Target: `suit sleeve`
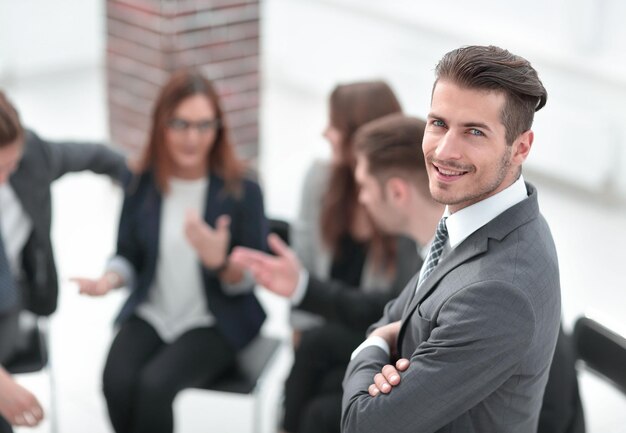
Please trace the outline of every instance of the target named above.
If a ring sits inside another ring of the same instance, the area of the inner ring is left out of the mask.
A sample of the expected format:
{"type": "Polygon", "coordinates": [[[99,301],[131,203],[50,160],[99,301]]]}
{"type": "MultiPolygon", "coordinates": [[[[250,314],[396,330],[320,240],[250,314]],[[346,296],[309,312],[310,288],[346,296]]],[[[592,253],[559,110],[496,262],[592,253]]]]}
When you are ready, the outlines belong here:
{"type": "Polygon", "coordinates": [[[310,275],[308,286],[303,299],[298,308],[323,316],[328,320],[341,323],[356,330],[363,331],[370,325],[381,317],[386,304],[395,297],[395,293],[387,292],[378,292],[364,293],[357,288],[354,288],[335,280],[321,280],[310,275]]]}
{"type": "Polygon", "coordinates": [[[397,298],[391,300],[385,305],[382,316],[378,321],[370,326],[367,332],[367,336],[375,329],[402,319],[404,309],[406,305],[408,305],[414,294],[416,289],[417,280],[420,275],[415,275],[407,284],[403,290],[397,298]]]}
{"type": "MultiPolygon", "coordinates": [[[[435,432],[484,399],[510,377],[519,359],[523,357],[535,333],[535,316],[530,302],[525,295],[507,283],[490,281],[469,286],[458,292],[443,304],[428,339],[420,344],[412,354],[409,368],[401,374],[401,383],[387,395],[370,397],[366,389],[386,362],[384,352],[380,348],[369,347],[361,351],[349,364],[344,381],[344,393],[342,405],[342,433],[366,433],[392,430],[399,433],[418,431],[422,433],[435,432]]],[[[411,316],[407,325],[412,326],[426,319],[411,316]]],[[[413,315],[420,315],[417,309],[413,315]]]]}
{"type": "Polygon", "coordinates": [[[52,142],[44,140],[33,133],[33,140],[40,141],[45,153],[50,175],[51,182],[69,172],[76,172],[88,170],[98,174],[105,174],[116,180],[121,181],[127,173],[126,162],[122,154],[103,144],[74,142],[52,142]]]}

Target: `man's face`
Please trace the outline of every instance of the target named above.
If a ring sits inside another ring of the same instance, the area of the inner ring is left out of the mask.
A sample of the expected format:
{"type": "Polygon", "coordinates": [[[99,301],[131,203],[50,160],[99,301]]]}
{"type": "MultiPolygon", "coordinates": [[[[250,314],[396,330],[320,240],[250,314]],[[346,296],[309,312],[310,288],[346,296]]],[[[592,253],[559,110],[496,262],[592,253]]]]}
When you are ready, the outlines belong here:
{"type": "Polygon", "coordinates": [[[22,155],[23,146],[20,138],[16,141],[8,145],[0,146],[0,185],[8,181],[9,177],[17,168],[22,155]]]}
{"type": "Polygon", "coordinates": [[[449,205],[450,212],[455,212],[497,193],[512,184],[524,159],[527,155],[532,143],[532,132],[528,131],[520,135],[511,146],[507,145],[505,137],[505,127],[501,120],[501,112],[505,103],[504,93],[463,88],[449,81],[439,81],[434,90],[422,147],[425,156],[431,194],[436,201],[449,205]]]}
{"type": "Polygon", "coordinates": [[[393,200],[386,195],[383,190],[378,179],[370,174],[368,161],[364,155],[357,154],[357,164],[355,170],[355,179],[359,187],[359,201],[365,207],[377,226],[383,231],[389,234],[401,234],[406,232],[405,219],[401,208],[394,204],[393,200]]]}

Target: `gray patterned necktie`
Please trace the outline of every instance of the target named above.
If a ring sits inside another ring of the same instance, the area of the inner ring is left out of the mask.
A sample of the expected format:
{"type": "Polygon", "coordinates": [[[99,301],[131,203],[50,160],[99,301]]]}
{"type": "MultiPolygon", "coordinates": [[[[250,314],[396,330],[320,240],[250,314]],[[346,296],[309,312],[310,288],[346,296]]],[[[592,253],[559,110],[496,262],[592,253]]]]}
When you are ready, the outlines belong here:
{"type": "Polygon", "coordinates": [[[424,271],[419,281],[418,286],[419,287],[433,271],[438,263],[448,237],[446,222],[447,217],[443,217],[439,222],[436,230],[435,237],[429,251],[425,265],[424,271]]]}
{"type": "Polygon", "coordinates": [[[15,308],[18,302],[18,293],[16,284],[9,265],[5,250],[4,243],[1,231],[0,234],[0,314],[5,313],[15,308]]]}

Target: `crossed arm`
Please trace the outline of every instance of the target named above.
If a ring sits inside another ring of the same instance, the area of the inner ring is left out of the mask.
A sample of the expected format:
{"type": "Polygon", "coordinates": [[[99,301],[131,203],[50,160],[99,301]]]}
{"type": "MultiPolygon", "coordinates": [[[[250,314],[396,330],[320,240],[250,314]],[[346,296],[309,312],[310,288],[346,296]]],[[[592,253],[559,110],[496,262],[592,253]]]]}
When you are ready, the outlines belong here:
{"type": "MultiPolygon", "coordinates": [[[[344,393],[342,409],[342,432],[347,433],[356,432],[363,433],[393,430],[399,432],[432,432],[446,425],[483,400],[510,377],[516,364],[524,354],[535,333],[534,313],[526,297],[508,284],[500,282],[484,282],[463,289],[447,300],[432,323],[434,327],[428,338],[417,345],[410,356],[408,368],[399,375],[399,384],[387,393],[372,397],[369,392],[373,379],[390,361],[389,355],[378,347],[366,347],[350,362],[344,381],[344,393]]],[[[415,326],[420,317],[408,319],[406,326],[415,326]]]]}

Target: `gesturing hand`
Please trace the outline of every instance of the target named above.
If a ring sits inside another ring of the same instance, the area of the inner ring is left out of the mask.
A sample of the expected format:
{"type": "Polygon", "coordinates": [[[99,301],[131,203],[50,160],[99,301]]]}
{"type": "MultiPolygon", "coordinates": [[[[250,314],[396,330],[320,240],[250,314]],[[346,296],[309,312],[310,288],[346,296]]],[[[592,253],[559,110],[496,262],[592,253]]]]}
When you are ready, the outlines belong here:
{"type": "Polygon", "coordinates": [[[409,366],[409,360],[404,358],[398,360],[395,365],[395,366],[388,364],[382,368],[381,373],[377,373],[374,377],[374,383],[368,387],[368,392],[373,398],[381,393],[387,394],[391,392],[392,388],[400,384],[401,378],[399,372],[405,371],[409,366]]]}
{"type": "Polygon", "coordinates": [[[230,261],[250,270],[258,283],[280,296],[289,297],[293,294],[297,285],[301,266],[300,262],[294,252],[275,234],[268,235],[268,243],[270,248],[277,256],[273,256],[263,252],[243,247],[236,247],[231,254],[230,261]]]}
{"type": "Polygon", "coordinates": [[[117,273],[111,272],[107,272],[101,277],[97,279],[84,278],[78,277],[72,278],[69,280],[78,284],[79,292],[81,294],[92,296],[102,296],[107,294],[108,292],[117,287],[122,283],[121,278],[117,273]]]}
{"type": "Polygon", "coordinates": [[[185,236],[198,255],[203,264],[210,269],[219,268],[225,264],[227,256],[227,252],[230,240],[230,217],[226,215],[220,216],[216,221],[215,228],[213,228],[204,221],[196,211],[190,210],[186,213],[185,230],[185,236]]]}

